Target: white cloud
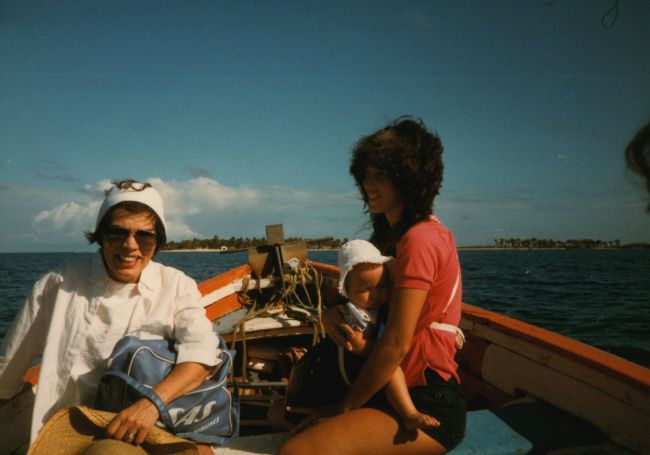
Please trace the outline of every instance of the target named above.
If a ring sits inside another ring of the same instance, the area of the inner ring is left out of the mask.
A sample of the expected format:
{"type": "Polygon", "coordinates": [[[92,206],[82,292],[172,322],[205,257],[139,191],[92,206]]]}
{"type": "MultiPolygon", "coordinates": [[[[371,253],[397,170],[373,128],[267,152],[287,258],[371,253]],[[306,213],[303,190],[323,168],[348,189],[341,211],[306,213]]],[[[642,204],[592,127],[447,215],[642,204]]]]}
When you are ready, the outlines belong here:
{"type": "Polygon", "coordinates": [[[82,206],[75,202],[67,202],[49,210],[41,211],[34,219],[35,225],[42,225],[48,223],[56,229],[67,229],[71,225],[75,226],[92,224],[91,219],[92,221],[99,208],[99,202],[92,202],[82,206]]]}
{"type": "Polygon", "coordinates": [[[93,185],[87,184],[84,187],[84,192],[89,195],[99,198],[103,197],[104,193],[113,185],[109,179],[103,179],[93,185]]]}
{"type": "Polygon", "coordinates": [[[165,204],[166,216],[170,218],[182,218],[200,213],[209,210],[222,210],[234,207],[254,207],[260,200],[260,190],[247,187],[237,188],[227,187],[212,179],[205,177],[199,177],[191,180],[178,182],[172,181],[167,183],[157,178],[147,180],[162,194],[165,204]]]}
{"type": "MultiPolygon", "coordinates": [[[[162,194],[165,204],[165,215],[168,227],[168,238],[176,240],[198,237],[213,236],[217,231],[221,235],[248,236],[262,234],[264,225],[280,222],[293,223],[292,233],[309,236],[314,228],[320,225],[319,236],[324,228],[319,221],[320,217],[340,214],[340,227],[350,223],[350,230],[358,229],[356,216],[351,223],[344,213],[359,213],[360,205],[356,194],[338,192],[308,191],[279,187],[258,188],[249,186],[229,187],[207,177],[200,177],[182,181],[164,181],[158,177],[146,180],[162,194]]],[[[110,188],[110,181],[103,180],[92,184],[86,184],[80,192],[63,194],[66,199],[39,211],[32,217],[32,224],[37,237],[45,239],[54,237],[82,243],[80,233],[93,228],[105,189],[110,188]]],[[[338,235],[335,225],[330,235],[338,235]]]]}

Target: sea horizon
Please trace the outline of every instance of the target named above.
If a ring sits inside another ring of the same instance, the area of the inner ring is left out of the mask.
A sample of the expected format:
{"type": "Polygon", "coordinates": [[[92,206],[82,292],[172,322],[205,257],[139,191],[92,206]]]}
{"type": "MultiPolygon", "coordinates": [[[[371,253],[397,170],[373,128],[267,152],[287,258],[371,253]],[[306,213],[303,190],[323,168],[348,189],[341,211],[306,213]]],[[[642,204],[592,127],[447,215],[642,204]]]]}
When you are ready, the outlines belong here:
{"type": "MultiPolygon", "coordinates": [[[[574,247],[505,247],[472,245],[468,246],[456,246],[457,250],[466,250],[514,251],[559,251],[592,250],[598,251],[609,250],[643,250],[650,249],[650,243],[640,242],[627,244],[616,247],[585,247],[587,248],[574,247]]],[[[163,249],[157,253],[190,253],[194,252],[199,253],[212,252],[228,254],[229,253],[246,251],[248,247],[229,250],[213,249],[207,248],[185,249],[163,249]]],[[[0,254],[75,254],[94,253],[99,248],[86,250],[67,250],[45,251],[0,251],[0,254]]],[[[338,251],[339,248],[307,248],[308,251],[338,251]]]]}
{"type": "MultiPolygon", "coordinates": [[[[647,337],[647,305],[650,299],[650,250],[617,248],[556,250],[544,249],[490,249],[459,249],[463,281],[463,302],[505,315],[581,341],[631,361],[650,367],[650,344],[647,337]]],[[[29,253],[0,253],[0,338],[4,336],[31,287],[43,274],[65,263],[93,253],[92,251],[79,252],[29,253]]],[[[247,261],[245,250],[230,254],[209,254],[194,250],[159,253],[155,260],[183,271],[198,282],[202,281],[247,261]]],[[[308,255],[313,260],[335,265],[337,261],[337,250],[311,250],[308,255]]]]}

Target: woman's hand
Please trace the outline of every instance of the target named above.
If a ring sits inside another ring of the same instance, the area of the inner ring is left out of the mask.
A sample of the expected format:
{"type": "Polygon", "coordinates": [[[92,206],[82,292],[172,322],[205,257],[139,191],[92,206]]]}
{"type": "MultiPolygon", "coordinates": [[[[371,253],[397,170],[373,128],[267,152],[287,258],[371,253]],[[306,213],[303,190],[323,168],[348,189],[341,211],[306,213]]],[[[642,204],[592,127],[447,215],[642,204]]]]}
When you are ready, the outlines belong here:
{"type": "Polygon", "coordinates": [[[340,330],[346,338],[348,347],[346,349],[356,355],[363,356],[367,356],[368,353],[374,345],[374,340],[366,339],[364,332],[354,329],[347,324],[344,323],[340,325],[340,330]]]}
{"type": "Polygon", "coordinates": [[[155,424],[159,418],[159,411],[153,403],[143,397],[137,401],[132,405],[119,412],[109,424],[106,430],[107,437],[138,445],[142,443],[151,429],[155,424]]]}
{"type": "MultiPolygon", "coordinates": [[[[153,403],[145,398],[141,398],[130,406],[122,410],[110,423],[106,431],[107,437],[125,441],[131,443],[138,444],[142,443],[153,426],[159,418],[159,411],[153,403]]],[[[179,397],[203,383],[213,367],[194,362],[184,362],[176,365],[169,375],[152,389],[165,404],[179,397]]]]}
{"type": "Polygon", "coordinates": [[[320,422],[328,419],[344,412],[339,405],[328,406],[315,408],[307,407],[291,407],[289,406],[285,409],[290,412],[306,415],[306,417],[291,430],[295,432],[300,432],[305,430],[312,426],[313,426],[320,422]]]}
{"type": "Polygon", "coordinates": [[[322,321],[328,336],[337,344],[347,350],[352,350],[352,345],[348,340],[345,333],[342,329],[342,325],[346,325],[344,321],[344,315],[347,311],[346,305],[336,305],[325,310],[322,315],[322,321]]]}
{"type": "Polygon", "coordinates": [[[337,305],[337,306],[329,308],[323,312],[322,319],[324,325],[328,336],[337,344],[347,350],[357,355],[364,356],[368,353],[374,344],[369,340],[364,337],[364,333],[354,329],[345,322],[344,316],[349,311],[345,305],[337,305]]]}

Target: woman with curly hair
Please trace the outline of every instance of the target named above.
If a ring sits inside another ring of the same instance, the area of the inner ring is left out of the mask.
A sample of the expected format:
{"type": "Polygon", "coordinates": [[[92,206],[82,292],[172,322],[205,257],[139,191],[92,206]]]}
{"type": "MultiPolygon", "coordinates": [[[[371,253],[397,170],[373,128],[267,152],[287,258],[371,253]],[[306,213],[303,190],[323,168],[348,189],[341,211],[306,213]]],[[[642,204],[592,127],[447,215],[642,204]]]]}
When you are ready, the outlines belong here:
{"type": "Polygon", "coordinates": [[[329,335],[340,345],[353,352],[368,356],[348,394],[337,405],[316,411],[301,424],[303,429],[279,451],[283,455],[311,453],[330,454],[441,454],[457,446],[464,436],[466,411],[464,398],[460,390],[454,353],[462,344],[462,334],[457,326],[460,320],[462,295],[459,263],[453,234],[433,215],[433,202],[440,189],[443,174],[442,145],[438,136],[428,131],[422,121],[402,117],[395,122],[359,141],[354,148],[350,169],[360,190],[373,227],[371,241],[385,254],[395,256],[390,302],[383,332],[373,345],[344,323],[340,307],[330,311],[325,319],[329,335]],[[409,391],[418,411],[435,417],[441,425],[407,432],[380,392],[400,365],[404,371],[409,391]]]}

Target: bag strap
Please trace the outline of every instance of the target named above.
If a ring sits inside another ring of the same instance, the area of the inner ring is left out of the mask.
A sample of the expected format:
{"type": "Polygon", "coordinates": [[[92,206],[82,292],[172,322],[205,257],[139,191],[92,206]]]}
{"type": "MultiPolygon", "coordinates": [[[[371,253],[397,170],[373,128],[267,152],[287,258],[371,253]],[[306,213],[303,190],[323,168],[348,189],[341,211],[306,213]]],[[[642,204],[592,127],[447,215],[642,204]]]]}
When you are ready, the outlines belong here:
{"type": "Polygon", "coordinates": [[[459,268],[455,282],[450,296],[449,299],[442,312],[443,314],[444,315],[454,299],[457,293],[458,288],[460,281],[460,265],[459,268]]]}
{"type": "Polygon", "coordinates": [[[337,345],[338,349],[338,364],[340,373],[345,383],[350,387],[351,385],[351,381],[350,381],[345,368],[344,357],[344,348],[340,346],[337,345]]]}
{"type": "Polygon", "coordinates": [[[122,371],[108,371],[104,374],[115,376],[124,381],[128,385],[137,391],[142,396],[150,401],[155,405],[159,412],[161,421],[170,432],[174,433],[174,429],[171,417],[168,412],[167,407],[161,398],[152,390],[122,371]]]}
{"type": "MultiPolygon", "coordinates": [[[[451,324],[433,321],[428,327],[435,330],[441,330],[453,333],[456,335],[455,342],[456,349],[461,349],[466,341],[465,336],[460,327],[451,324]]],[[[457,293],[460,282],[460,275],[461,277],[460,266],[458,272],[451,294],[447,303],[444,308],[442,313],[444,318],[446,314],[447,310],[453,301],[457,293]]]]}

